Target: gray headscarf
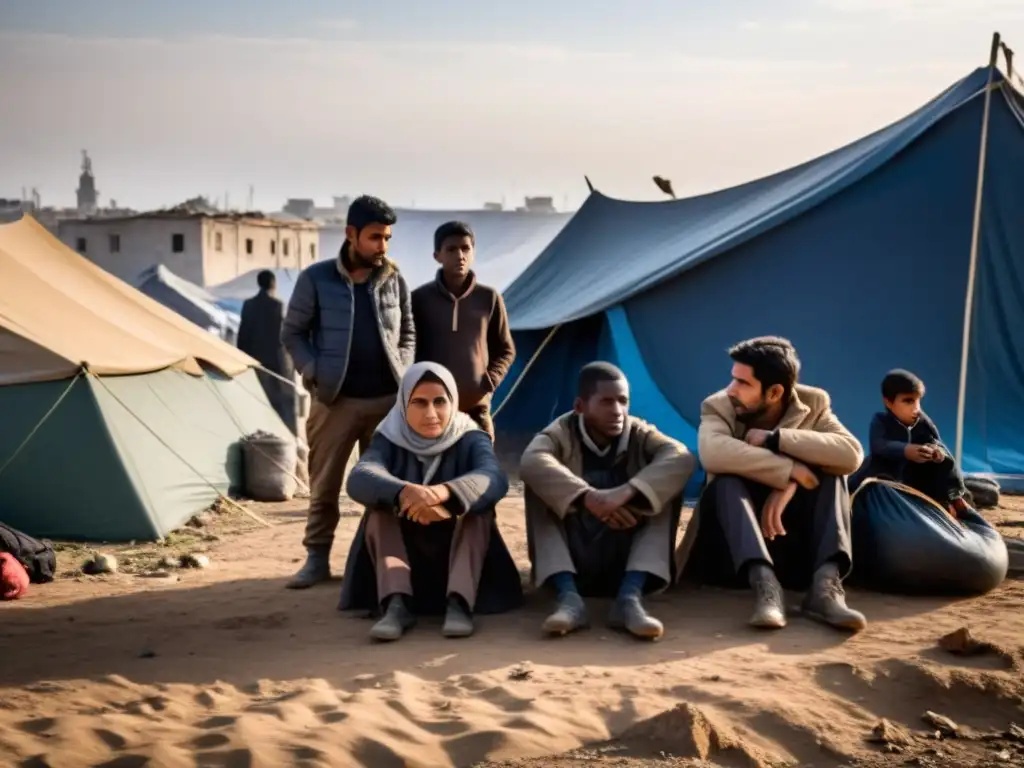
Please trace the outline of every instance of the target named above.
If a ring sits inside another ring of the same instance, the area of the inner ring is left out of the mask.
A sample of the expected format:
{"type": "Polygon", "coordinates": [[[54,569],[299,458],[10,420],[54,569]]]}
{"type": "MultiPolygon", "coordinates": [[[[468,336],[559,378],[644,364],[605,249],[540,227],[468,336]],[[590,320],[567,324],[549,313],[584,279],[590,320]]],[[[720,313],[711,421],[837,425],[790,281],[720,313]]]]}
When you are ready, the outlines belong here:
{"type": "Polygon", "coordinates": [[[423,484],[428,484],[439,466],[443,454],[469,432],[481,429],[470,417],[458,410],[458,393],[454,377],[444,366],[431,362],[418,362],[408,368],[401,381],[395,404],[376,429],[393,444],[414,454],[425,466],[423,484]],[[431,373],[441,381],[448,393],[452,403],[451,417],[442,434],[436,438],[426,438],[415,432],[409,425],[407,419],[408,403],[416,387],[426,373],[431,373]]]}

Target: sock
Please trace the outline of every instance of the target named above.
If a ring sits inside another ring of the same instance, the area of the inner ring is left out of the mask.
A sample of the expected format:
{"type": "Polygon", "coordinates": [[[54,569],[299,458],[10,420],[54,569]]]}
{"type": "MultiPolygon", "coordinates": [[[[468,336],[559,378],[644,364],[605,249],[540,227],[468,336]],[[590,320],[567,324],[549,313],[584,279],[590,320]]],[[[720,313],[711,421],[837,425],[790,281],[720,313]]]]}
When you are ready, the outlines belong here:
{"type": "Polygon", "coordinates": [[[619,589],[617,597],[619,600],[636,597],[641,597],[647,580],[647,573],[638,571],[627,571],[624,576],[619,589]]]}
{"type": "Polygon", "coordinates": [[[550,577],[549,582],[552,586],[559,597],[571,593],[577,593],[577,589],[574,576],[571,572],[559,572],[550,577]]]}

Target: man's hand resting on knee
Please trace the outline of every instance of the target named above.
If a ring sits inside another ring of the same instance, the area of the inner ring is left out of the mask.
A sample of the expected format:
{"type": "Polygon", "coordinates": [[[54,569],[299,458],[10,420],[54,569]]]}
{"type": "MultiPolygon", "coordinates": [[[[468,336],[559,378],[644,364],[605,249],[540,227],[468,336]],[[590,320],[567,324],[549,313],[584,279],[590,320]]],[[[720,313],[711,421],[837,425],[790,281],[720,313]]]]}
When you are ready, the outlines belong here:
{"type": "Polygon", "coordinates": [[[786,532],[782,522],[782,517],[786,507],[795,494],[799,486],[796,481],[791,481],[784,490],[773,490],[766,501],[762,510],[761,521],[761,530],[765,539],[772,540],[778,536],[785,536],[786,532]]]}

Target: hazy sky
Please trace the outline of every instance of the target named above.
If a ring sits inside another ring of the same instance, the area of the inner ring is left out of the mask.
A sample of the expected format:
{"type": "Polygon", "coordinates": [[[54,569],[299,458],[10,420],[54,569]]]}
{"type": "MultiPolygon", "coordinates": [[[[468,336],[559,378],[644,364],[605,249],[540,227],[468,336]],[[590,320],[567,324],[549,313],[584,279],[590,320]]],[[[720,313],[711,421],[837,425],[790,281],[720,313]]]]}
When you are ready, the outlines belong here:
{"type": "Polygon", "coordinates": [[[20,195],[21,186],[37,186],[46,204],[73,204],[81,148],[90,150],[102,197],[139,208],[171,204],[196,194],[231,197],[232,204],[243,204],[251,182],[257,207],[276,210],[288,196],[313,197],[325,205],[332,194],[377,193],[397,205],[451,208],[545,193],[574,207],[586,196],[584,173],[605,193],[622,198],[657,199],[652,174],[670,177],[681,194],[709,191],[782,169],[848,142],[908,113],[985,61],[994,29],[1024,53],[1024,0],[720,0],[716,5],[675,0],[24,0],[0,0],[0,197],[20,195]]]}

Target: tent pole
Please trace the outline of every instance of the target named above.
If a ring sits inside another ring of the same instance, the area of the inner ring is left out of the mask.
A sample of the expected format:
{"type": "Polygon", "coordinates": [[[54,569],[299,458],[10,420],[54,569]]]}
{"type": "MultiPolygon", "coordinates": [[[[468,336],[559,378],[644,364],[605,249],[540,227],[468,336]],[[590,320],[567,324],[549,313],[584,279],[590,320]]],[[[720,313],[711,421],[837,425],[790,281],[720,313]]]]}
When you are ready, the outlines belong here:
{"type": "Polygon", "coordinates": [[[966,390],[974,296],[979,246],[985,170],[992,87],[1001,42],[999,32],[993,34],[985,94],[980,139],[979,158],[967,283],[964,313],[961,360],[959,378],[956,425],[955,458],[958,465],[962,467],[966,390]]]}

